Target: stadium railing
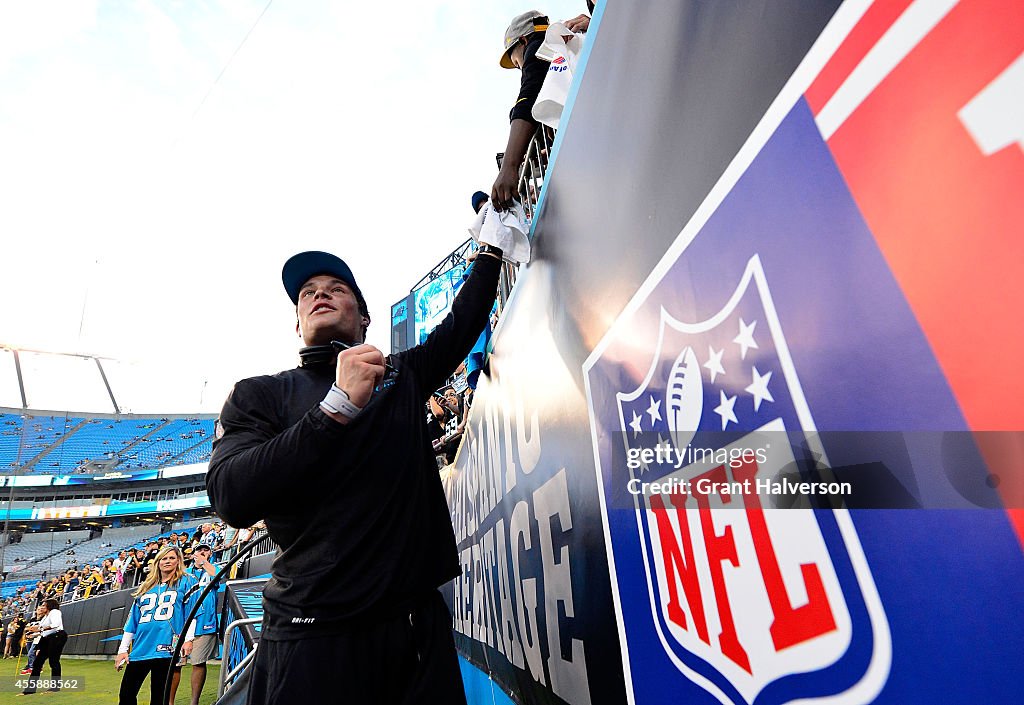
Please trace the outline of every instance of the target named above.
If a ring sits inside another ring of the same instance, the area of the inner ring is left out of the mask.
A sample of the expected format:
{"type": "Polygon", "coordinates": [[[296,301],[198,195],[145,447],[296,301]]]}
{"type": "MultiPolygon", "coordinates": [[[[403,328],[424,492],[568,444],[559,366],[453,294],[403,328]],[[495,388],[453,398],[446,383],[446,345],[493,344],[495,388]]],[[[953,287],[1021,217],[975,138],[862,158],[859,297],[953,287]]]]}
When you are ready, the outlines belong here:
{"type": "MultiPolygon", "coordinates": [[[[528,145],[523,163],[520,168],[517,189],[519,200],[523,206],[528,221],[527,225],[532,225],[550,160],[555,131],[545,125],[539,125],[528,145]]],[[[503,310],[517,278],[518,266],[504,262],[499,281],[499,309],[503,310]]],[[[503,156],[499,154],[499,165],[503,156]]]]}

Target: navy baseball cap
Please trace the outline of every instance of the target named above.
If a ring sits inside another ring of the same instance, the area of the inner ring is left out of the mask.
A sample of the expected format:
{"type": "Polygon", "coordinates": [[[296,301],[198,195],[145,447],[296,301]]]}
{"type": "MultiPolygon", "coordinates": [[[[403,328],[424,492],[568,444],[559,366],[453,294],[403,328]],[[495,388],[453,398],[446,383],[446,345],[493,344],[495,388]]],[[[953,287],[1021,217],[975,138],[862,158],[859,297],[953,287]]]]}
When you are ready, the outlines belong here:
{"type": "Polygon", "coordinates": [[[476,191],[472,196],[471,200],[472,206],[475,212],[479,212],[482,203],[489,200],[489,195],[481,191],[476,191]]]}
{"type": "Polygon", "coordinates": [[[282,279],[285,289],[293,303],[297,305],[300,289],[311,277],[319,275],[331,275],[344,282],[350,286],[357,299],[362,314],[367,314],[367,308],[365,300],[348,265],[341,259],[329,253],[318,251],[307,251],[292,256],[284,265],[282,272],[282,279]]]}

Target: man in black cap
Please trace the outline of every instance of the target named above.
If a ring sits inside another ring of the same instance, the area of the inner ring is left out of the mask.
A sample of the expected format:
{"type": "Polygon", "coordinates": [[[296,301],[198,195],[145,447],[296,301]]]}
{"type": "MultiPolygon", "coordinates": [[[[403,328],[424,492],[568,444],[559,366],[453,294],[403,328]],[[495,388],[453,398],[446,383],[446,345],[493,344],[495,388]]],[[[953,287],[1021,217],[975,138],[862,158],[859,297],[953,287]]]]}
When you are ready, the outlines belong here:
{"type": "Polygon", "coordinates": [[[335,255],[309,251],[290,258],[282,270],[285,289],[296,306],[298,332],[305,343],[299,368],[237,382],[223,408],[206,481],[210,500],[218,515],[233,526],[249,526],[262,518],[280,550],[264,593],[264,621],[248,696],[249,704],[290,702],[401,703],[465,703],[451,628],[451,616],[437,588],[460,573],[456,544],[423,413],[424,403],[466,356],[486,322],[496,291],[502,251],[486,244],[450,312],[422,344],[388,358],[364,341],[370,319],[365,301],[349,267],[335,255]]]}

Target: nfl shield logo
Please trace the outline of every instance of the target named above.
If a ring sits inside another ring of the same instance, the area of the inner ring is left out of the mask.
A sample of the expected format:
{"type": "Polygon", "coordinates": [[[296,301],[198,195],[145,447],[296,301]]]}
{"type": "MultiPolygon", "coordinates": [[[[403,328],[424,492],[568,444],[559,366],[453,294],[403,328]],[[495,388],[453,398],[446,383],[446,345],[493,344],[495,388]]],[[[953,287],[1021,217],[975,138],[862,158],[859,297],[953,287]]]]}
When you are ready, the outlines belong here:
{"type": "Polygon", "coordinates": [[[613,555],[627,674],[650,679],[648,668],[669,687],[680,677],[702,688],[723,703],[802,702],[866,703],[873,699],[889,673],[890,647],[887,621],[848,511],[823,505],[794,508],[772,494],[781,475],[811,471],[827,477],[828,454],[820,442],[775,310],[760,259],[751,258],[732,296],[718,312],[702,321],[679,321],[665,305],[644,307],[648,326],[659,325],[653,358],[636,366],[629,385],[620,360],[599,360],[594,367],[619,383],[619,389],[599,400],[590,389],[594,427],[609,429],[607,451],[598,455],[609,529],[606,535],[613,555]]]}

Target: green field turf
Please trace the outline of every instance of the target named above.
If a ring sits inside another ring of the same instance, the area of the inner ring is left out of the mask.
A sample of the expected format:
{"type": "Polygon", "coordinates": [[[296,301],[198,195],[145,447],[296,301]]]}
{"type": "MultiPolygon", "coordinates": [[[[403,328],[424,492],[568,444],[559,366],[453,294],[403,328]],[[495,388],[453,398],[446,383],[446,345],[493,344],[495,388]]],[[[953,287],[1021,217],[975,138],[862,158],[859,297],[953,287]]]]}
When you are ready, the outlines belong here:
{"type": "MultiPolygon", "coordinates": [[[[48,693],[40,692],[31,696],[19,696],[9,690],[12,680],[17,674],[15,659],[0,660],[0,676],[3,680],[5,689],[0,695],[0,705],[32,703],[59,705],[112,705],[117,703],[122,673],[115,671],[113,661],[78,659],[66,656],[61,659],[63,679],[81,678],[85,687],[78,691],[63,691],[59,693],[48,693]]],[[[206,683],[200,701],[201,705],[214,704],[220,671],[220,665],[210,664],[206,683]]],[[[182,679],[175,702],[179,704],[189,704],[191,694],[189,681],[191,666],[183,668],[182,679]]],[[[149,702],[150,683],[148,677],[139,693],[139,705],[149,702]]],[[[41,678],[49,678],[49,666],[43,668],[41,678]]]]}

